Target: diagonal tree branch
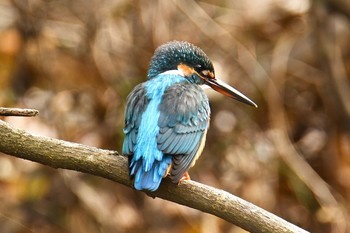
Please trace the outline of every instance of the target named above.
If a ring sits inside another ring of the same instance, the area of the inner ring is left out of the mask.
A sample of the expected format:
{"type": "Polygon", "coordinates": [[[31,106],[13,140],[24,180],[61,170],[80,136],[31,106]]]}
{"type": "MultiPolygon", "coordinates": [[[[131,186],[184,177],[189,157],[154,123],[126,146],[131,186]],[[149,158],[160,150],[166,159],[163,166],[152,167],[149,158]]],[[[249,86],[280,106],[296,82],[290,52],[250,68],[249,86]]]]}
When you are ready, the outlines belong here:
{"type": "MultiPolygon", "coordinates": [[[[74,170],[106,178],[130,187],[133,186],[128,176],[127,163],[127,159],[119,154],[115,151],[104,150],[71,142],[39,136],[32,135],[22,130],[16,129],[4,122],[0,120],[0,152],[20,158],[26,159],[56,168],[60,168],[74,170]]],[[[296,232],[305,233],[306,231],[262,209],[246,201],[227,192],[193,181],[185,181],[178,185],[173,184],[166,178],[156,192],[146,192],[146,194],[154,198],[157,197],[174,202],[215,215],[240,227],[251,232],[296,232]]]]}

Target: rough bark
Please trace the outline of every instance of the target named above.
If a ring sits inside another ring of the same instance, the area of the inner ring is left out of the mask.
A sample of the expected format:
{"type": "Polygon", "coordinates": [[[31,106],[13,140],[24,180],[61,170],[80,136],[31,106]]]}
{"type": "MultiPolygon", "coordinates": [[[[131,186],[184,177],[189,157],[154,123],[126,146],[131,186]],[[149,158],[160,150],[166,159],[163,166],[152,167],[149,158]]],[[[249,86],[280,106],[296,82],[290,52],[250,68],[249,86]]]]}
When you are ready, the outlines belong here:
{"type": "MultiPolygon", "coordinates": [[[[51,167],[74,170],[106,178],[130,187],[133,187],[128,175],[127,159],[119,154],[115,151],[105,150],[66,141],[39,136],[32,135],[22,130],[16,129],[4,122],[0,120],[0,152],[20,158],[40,163],[51,167]]],[[[167,200],[215,215],[244,229],[251,232],[306,232],[306,231],[248,202],[225,191],[221,190],[193,181],[184,181],[179,185],[173,184],[166,178],[162,183],[159,189],[155,192],[144,192],[148,195],[154,198],[158,197],[167,200]]]]}

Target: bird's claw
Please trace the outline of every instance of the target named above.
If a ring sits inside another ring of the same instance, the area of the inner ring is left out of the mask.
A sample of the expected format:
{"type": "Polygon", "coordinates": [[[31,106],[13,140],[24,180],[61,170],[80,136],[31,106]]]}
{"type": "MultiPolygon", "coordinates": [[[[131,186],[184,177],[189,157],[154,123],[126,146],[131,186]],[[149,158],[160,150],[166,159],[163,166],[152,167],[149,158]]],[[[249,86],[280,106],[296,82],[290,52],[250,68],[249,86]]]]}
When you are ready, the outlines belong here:
{"type": "Polygon", "coordinates": [[[185,172],[185,173],[181,179],[179,180],[179,184],[180,183],[185,180],[191,180],[190,176],[189,176],[188,172],[185,172]]]}

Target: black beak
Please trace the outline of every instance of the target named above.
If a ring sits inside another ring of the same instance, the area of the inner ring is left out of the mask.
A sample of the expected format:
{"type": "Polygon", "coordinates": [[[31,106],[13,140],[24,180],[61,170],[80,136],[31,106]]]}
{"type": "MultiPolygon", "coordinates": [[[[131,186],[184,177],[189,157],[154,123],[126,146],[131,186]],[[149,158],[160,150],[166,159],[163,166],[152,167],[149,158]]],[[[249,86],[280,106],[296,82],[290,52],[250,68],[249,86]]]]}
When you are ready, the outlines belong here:
{"type": "Polygon", "coordinates": [[[234,88],[230,86],[224,82],[220,80],[211,78],[205,78],[205,80],[206,84],[216,91],[224,95],[239,101],[246,104],[253,106],[257,108],[258,106],[251,100],[240,92],[234,88]]]}

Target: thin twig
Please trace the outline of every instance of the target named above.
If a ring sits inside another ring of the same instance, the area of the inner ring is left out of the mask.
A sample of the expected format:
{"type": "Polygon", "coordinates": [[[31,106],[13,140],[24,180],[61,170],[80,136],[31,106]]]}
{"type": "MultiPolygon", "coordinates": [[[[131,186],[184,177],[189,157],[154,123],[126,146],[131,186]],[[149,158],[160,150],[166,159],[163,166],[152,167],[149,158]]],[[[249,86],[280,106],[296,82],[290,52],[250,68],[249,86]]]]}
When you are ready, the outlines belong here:
{"type": "MultiPolygon", "coordinates": [[[[61,168],[74,170],[106,178],[130,187],[133,187],[128,175],[127,163],[127,159],[114,151],[109,151],[83,145],[50,138],[32,135],[22,130],[15,129],[5,122],[0,121],[0,151],[13,156],[33,161],[56,168],[61,168]]],[[[305,233],[306,231],[248,202],[225,191],[192,181],[185,181],[178,185],[171,183],[169,179],[165,179],[159,189],[155,192],[145,192],[152,197],[158,197],[209,213],[217,216],[242,228],[251,232],[301,232],[305,233]]]]}
{"type": "Polygon", "coordinates": [[[39,113],[39,111],[34,109],[30,109],[16,108],[8,108],[0,107],[0,116],[15,116],[32,117],[37,116],[39,113]]]}

